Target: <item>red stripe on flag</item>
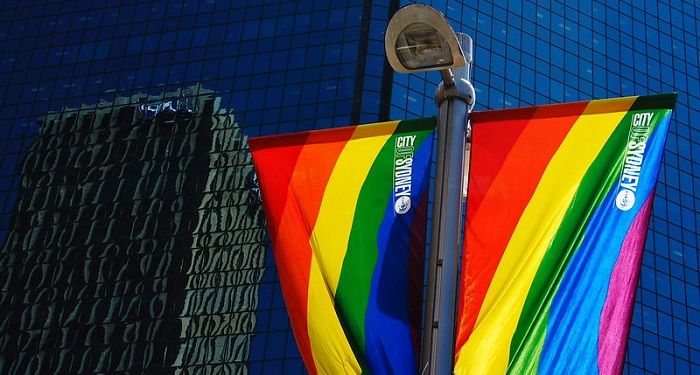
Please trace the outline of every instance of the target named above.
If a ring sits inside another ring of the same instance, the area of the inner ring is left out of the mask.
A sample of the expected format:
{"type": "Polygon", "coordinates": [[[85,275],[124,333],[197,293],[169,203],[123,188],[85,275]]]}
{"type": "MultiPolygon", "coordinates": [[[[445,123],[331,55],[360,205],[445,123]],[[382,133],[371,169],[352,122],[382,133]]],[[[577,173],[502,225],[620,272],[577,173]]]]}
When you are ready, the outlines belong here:
{"type": "Polygon", "coordinates": [[[472,155],[479,154],[479,162],[471,164],[468,195],[470,203],[467,207],[468,212],[476,212],[496,175],[494,171],[499,171],[514,144],[534,114],[536,107],[498,111],[476,112],[470,114],[471,122],[479,125],[479,142],[472,144],[472,155]]]}
{"type": "Polygon", "coordinates": [[[312,252],[309,241],[318,214],[325,189],[336,162],[345,145],[354,132],[354,127],[315,132],[251,139],[250,144],[261,187],[272,243],[283,292],[295,337],[307,369],[312,375],[317,372],[311,348],[308,332],[308,285],[312,252]],[[284,236],[277,235],[284,232],[284,236]]]}
{"type": "Polygon", "coordinates": [[[552,157],[555,153],[573,125],[587,106],[588,101],[565,105],[536,107],[531,119],[522,117],[516,118],[514,114],[521,116],[528,115],[526,111],[510,111],[485,112],[472,119],[473,141],[467,208],[472,204],[472,192],[488,186],[488,190],[477,196],[479,202],[474,209],[468,210],[459,304],[456,347],[458,352],[470,336],[492,279],[513,232],[552,157]],[[490,169],[499,164],[498,159],[501,155],[506,155],[498,169],[490,169]],[[518,125],[529,119],[524,129],[518,125]],[[517,181],[517,188],[507,185],[517,181]],[[500,140],[518,138],[513,142],[500,140]]]}
{"type": "MultiPolygon", "coordinates": [[[[297,160],[303,148],[308,133],[301,133],[284,138],[278,137],[269,137],[250,139],[249,143],[258,177],[258,182],[261,187],[262,196],[270,238],[277,263],[284,262],[285,254],[278,251],[280,246],[278,233],[285,233],[290,221],[284,214],[290,204],[290,186],[297,160]]],[[[303,359],[311,374],[316,372],[307,331],[306,311],[307,289],[299,285],[300,280],[303,285],[308,285],[308,276],[310,265],[310,253],[299,259],[295,270],[282,267],[278,267],[278,271],[291,322],[299,349],[303,359]],[[301,280],[303,274],[307,275],[306,280],[301,280]]],[[[289,242],[304,242],[304,237],[294,236],[289,242]]]]}

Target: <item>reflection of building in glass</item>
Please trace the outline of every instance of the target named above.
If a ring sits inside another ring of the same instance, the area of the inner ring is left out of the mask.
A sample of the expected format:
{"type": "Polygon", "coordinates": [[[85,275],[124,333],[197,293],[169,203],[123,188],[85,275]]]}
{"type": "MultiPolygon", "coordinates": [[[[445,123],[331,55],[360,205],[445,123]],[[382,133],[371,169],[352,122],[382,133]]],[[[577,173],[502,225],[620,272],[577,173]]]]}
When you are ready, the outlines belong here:
{"type": "Polygon", "coordinates": [[[131,105],[125,100],[77,110],[66,110],[46,116],[41,133],[26,155],[20,170],[22,178],[12,229],[0,255],[0,346],[2,373],[136,371],[162,369],[221,371],[236,373],[244,372],[251,334],[256,322],[257,291],[264,269],[263,224],[259,205],[251,189],[252,165],[233,115],[219,108],[219,99],[202,94],[174,99],[182,108],[131,105]]]}

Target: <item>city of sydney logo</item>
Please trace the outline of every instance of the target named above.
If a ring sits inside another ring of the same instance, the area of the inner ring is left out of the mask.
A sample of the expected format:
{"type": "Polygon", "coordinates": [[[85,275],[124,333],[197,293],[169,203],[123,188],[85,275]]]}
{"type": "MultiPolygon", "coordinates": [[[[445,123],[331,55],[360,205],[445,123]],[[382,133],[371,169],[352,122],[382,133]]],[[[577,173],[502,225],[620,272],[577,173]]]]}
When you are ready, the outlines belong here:
{"type": "Polygon", "coordinates": [[[415,150],[415,143],[416,135],[408,135],[406,136],[400,136],[396,138],[395,145],[393,172],[394,179],[393,182],[394,211],[398,214],[405,214],[411,209],[411,197],[413,162],[413,157],[415,150]]]}
{"type": "Polygon", "coordinates": [[[624,161],[624,163],[618,185],[618,192],[616,196],[615,203],[617,208],[623,211],[628,211],[634,207],[636,199],[636,194],[647,141],[654,114],[650,112],[634,114],[631,124],[624,161]]]}

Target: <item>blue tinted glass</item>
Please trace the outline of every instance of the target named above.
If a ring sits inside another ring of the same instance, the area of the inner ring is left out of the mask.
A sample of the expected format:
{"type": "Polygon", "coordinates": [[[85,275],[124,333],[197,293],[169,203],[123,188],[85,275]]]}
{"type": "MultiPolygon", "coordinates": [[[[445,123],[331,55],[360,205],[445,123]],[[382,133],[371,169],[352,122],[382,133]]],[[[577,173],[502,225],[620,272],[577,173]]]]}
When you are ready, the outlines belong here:
{"type": "MultiPolygon", "coordinates": [[[[253,195],[245,137],[378,121],[435,115],[434,92],[438,73],[406,75],[391,73],[384,62],[383,36],[389,16],[408,1],[289,2],[149,1],[116,3],[104,1],[5,1],[0,7],[0,267],[0,283],[0,306],[5,313],[0,328],[4,336],[2,374],[29,368],[48,373],[81,371],[88,372],[194,371],[213,372],[247,367],[249,373],[303,373],[303,366],[291,330],[258,199],[253,195]],[[175,126],[168,111],[145,121],[134,116],[136,105],[180,99],[202,102],[192,126],[175,126]],[[222,177],[201,175],[215,170],[236,177],[224,184],[227,193],[213,194],[212,184],[222,177]],[[220,236],[229,236],[231,243],[217,245],[226,259],[205,251],[220,236]],[[59,167],[31,169],[34,158],[60,160],[59,167]],[[53,311],[47,326],[31,326],[30,316],[43,316],[53,311]],[[73,244],[64,242],[73,226],[84,228],[73,244]],[[214,116],[212,108],[232,111],[232,118],[214,116]],[[171,314],[154,318],[161,303],[171,314]],[[85,326],[84,332],[61,330],[72,325],[85,326]],[[23,249],[22,257],[9,261],[11,252],[23,249]],[[38,353],[46,353],[40,363],[28,359],[38,353]],[[33,196],[66,200],[43,203],[33,196]],[[107,319],[102,313],[124,314],[107,319]],[[111,347],[115,337],[127,338],[111,347]]],[[[654,204],[632,322],[625,373],[700,373],[700,282],[698,256],[700,137],[698,38],[698,5],[692,2],[646,1],[627,3],[571,1],[535,2],[462,2],[440,0],[431,3],[447,15],[455,29],[470,34],[475,40],[474,71],[478,110],[673,91],[679,93],[654,204]]]]}

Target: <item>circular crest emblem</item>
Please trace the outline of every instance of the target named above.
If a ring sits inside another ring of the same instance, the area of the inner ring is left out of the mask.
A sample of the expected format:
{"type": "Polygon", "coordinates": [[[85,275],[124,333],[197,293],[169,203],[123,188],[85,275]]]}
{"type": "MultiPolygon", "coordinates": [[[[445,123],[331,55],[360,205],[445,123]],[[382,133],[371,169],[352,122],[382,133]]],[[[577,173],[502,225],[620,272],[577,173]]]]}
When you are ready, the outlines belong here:
{"type": "Polygon", "coordinates": [[[616,204],[617,208],[623,211],[627,211],[631,209],[634,205],[635,201],[635,197],[634,193],[630,190],[625,189],[618,192],[616,199],[616,204]]]}
{"type": "Polygon", "coordinates": [[[410,209],[411,205],[411,202],[410,197],[406,196],[402,196],[397,199],[395,203],[395,212],[398,214],[403,214],[407,213],[410,209]]]}

